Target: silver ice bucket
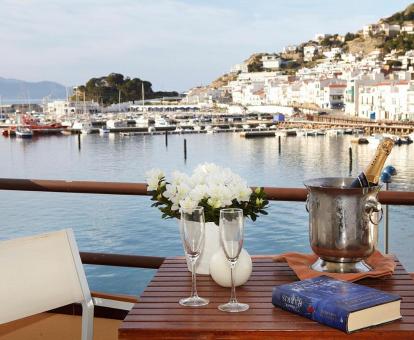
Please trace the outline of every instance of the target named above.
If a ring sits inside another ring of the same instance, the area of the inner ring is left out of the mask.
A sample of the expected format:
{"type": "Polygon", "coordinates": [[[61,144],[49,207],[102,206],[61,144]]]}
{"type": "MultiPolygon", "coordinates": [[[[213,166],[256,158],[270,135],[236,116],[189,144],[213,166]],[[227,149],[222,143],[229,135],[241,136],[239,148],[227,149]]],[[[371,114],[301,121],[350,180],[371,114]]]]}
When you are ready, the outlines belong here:
{"type": "Polygon", "coordinates": [[[304,183],[308,190],[306,206],[309,213],[309,235],[311,248],[320,258],[310,267],[315,270],[320,271],[345,273],[365,272],[372,269],[363,261],[372,254],[376,248],[378,239],[378,224],[382,216],[382,207],[376,198],[381,186],[375,186],[368,188],[349,188],[354,178],[319,178],[309,180],[304,183]]]}

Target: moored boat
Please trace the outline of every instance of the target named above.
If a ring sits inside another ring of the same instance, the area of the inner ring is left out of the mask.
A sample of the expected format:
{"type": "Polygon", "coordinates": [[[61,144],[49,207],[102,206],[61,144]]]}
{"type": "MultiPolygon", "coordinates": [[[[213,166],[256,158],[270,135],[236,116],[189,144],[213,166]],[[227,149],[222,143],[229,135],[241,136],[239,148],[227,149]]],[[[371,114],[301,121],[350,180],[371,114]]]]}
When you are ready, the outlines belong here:
{"type": "Polygon", "coordinates": [[[363,137],[361,137],[357,138],[359,137],[351,139],[351,143],[364,144],[369,144],[369,143],[368,139],[363,137]]]}
{"type": "Polygon", "coordinates": [[[99,134],[101,135],[105,135],[109,133],[110,133],[110,129],[106,127],[102,127],[100,128],[99,129],[99,134]]]}
{"type": "Polygon", "coordinates": [[[47,122],[40,120],[42,119],[31,117],[33,116],[27,114],[22,116],[22,126],[24,126],[31,130],[33,134],[57,134],[61,132],[64,128],[61,123],[55,122],[47,122]]]}
{"type": "Polygon", "coordinates": [[[305,136],[315,136],[317,135],[317,131],[315,130],[305,130],[305,136]]]}
{"type": "Polygon", "coordinates": [[[21,138],[32,138],[33,136],[33,132],[30,128],[23,126],[17,126],[15,131],[16,135],[16,137],[21,138]]]}
{"type": "Polygon", "coordinates": [[[331,136],[335,136],[342,135],[344,134],[344,130],[342,129],[330,129],[328,130],[327,131],[327,135],[331,136]]]}
{"type": "Polygon", "coordinates": [[[84,121],[75,121],[72,126],[72,130],[76,130],[83,134],[91,134],[93,131],[93,129],[91,121],[87,120],[82,120],[84,121]]]}

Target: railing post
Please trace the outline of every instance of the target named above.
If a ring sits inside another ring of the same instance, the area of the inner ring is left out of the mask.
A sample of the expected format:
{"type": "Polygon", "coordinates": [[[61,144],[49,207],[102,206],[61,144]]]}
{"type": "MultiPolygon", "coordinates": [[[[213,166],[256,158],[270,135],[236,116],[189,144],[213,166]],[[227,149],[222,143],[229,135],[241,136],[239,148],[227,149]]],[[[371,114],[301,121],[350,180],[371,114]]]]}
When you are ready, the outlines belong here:
{"type": "MultiPolygon", "coordinates": [[[[385,205],[384,214],[384,253],[387,254],[389,253],[389,204],[385,205]]],[[[389,184],[387,181],[385,184],[385,189],[387,192],[389,188],[389,184]]]]}
{"type": "MultiPolygon", "coordinates": [[[[384,214],[384,250],[385,254],[389,254],[389,208],[388,204],[385,205],[384,214]]],[[[389,165],[388,166],[384,168],[383,172],[381,174],[381,179],[384,184],[385,182],[385,191],[389,191],[389,184],[390,184],[392,180],[392,176],[395,176],[397,173],[396,169],[393,166],[389,165]]]]}

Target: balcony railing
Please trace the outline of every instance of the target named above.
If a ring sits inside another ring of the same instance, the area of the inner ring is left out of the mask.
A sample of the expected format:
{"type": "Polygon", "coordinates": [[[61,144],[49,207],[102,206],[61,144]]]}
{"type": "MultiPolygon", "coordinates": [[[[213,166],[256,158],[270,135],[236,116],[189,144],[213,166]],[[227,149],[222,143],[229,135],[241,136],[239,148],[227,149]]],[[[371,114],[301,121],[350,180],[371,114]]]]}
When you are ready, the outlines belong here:
{"type": "MultiPolygon", "coordinates": [[[[138,183],[107,182],[85,181],[46,180],[28,179],[18,179],[0,178],[0,190],[38,191],[47,192],[75,193],[96,194],[131,195],[148,195],[146,183],[138,183]]],[[[81,252],[81,257],[84,264],[130,267],[145,268],[159,268],[164,259],[163,257],[131,255],[101,253],[81,252]]],[[[306,201],[307,190],[302,188],[286,188],[264,187],[268,200],[279,201],[306,201]]],[[[382,204],[397,205],[414,205],[414,192],[396,191],[381,191],[379,194],[379,200],[382,204]]]]}

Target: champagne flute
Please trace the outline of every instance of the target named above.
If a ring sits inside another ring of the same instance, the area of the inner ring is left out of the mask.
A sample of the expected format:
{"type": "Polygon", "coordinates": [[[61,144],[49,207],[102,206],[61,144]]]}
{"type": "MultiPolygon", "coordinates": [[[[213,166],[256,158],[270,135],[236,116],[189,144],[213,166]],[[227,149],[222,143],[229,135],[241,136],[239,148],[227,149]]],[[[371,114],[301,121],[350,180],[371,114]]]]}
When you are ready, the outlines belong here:
{"type": "Polygon", "coordinates": [[[184,306],[190,306],[194,307],[208,305],[209,300],[199,297],[197,293],[196,284],[196,275],[195,264],[200,255],[204,245],[205,232],[204,209],[203,207],[197,207],[189,211],[182,211],[180,223],[181,235],[185,252],[189,259],[191,264],[192,278],[191,296],[187,298],[183,298],[179,300],[179,303],[184,306]]]}
{"type": "Polygon", "coordinates": [[[227,258],[230,263],[231,271],[231,296],[229,302],[218,306],[219,310],[227,312],[241,312],[249,309],[249,304],[239,303],[236,298],[234,278],[234,269],[241,251],[243,243],[244,223],[243,210],[234,208],[220,209],[220,218],[219,225],[221,245],[227,258]]]}

